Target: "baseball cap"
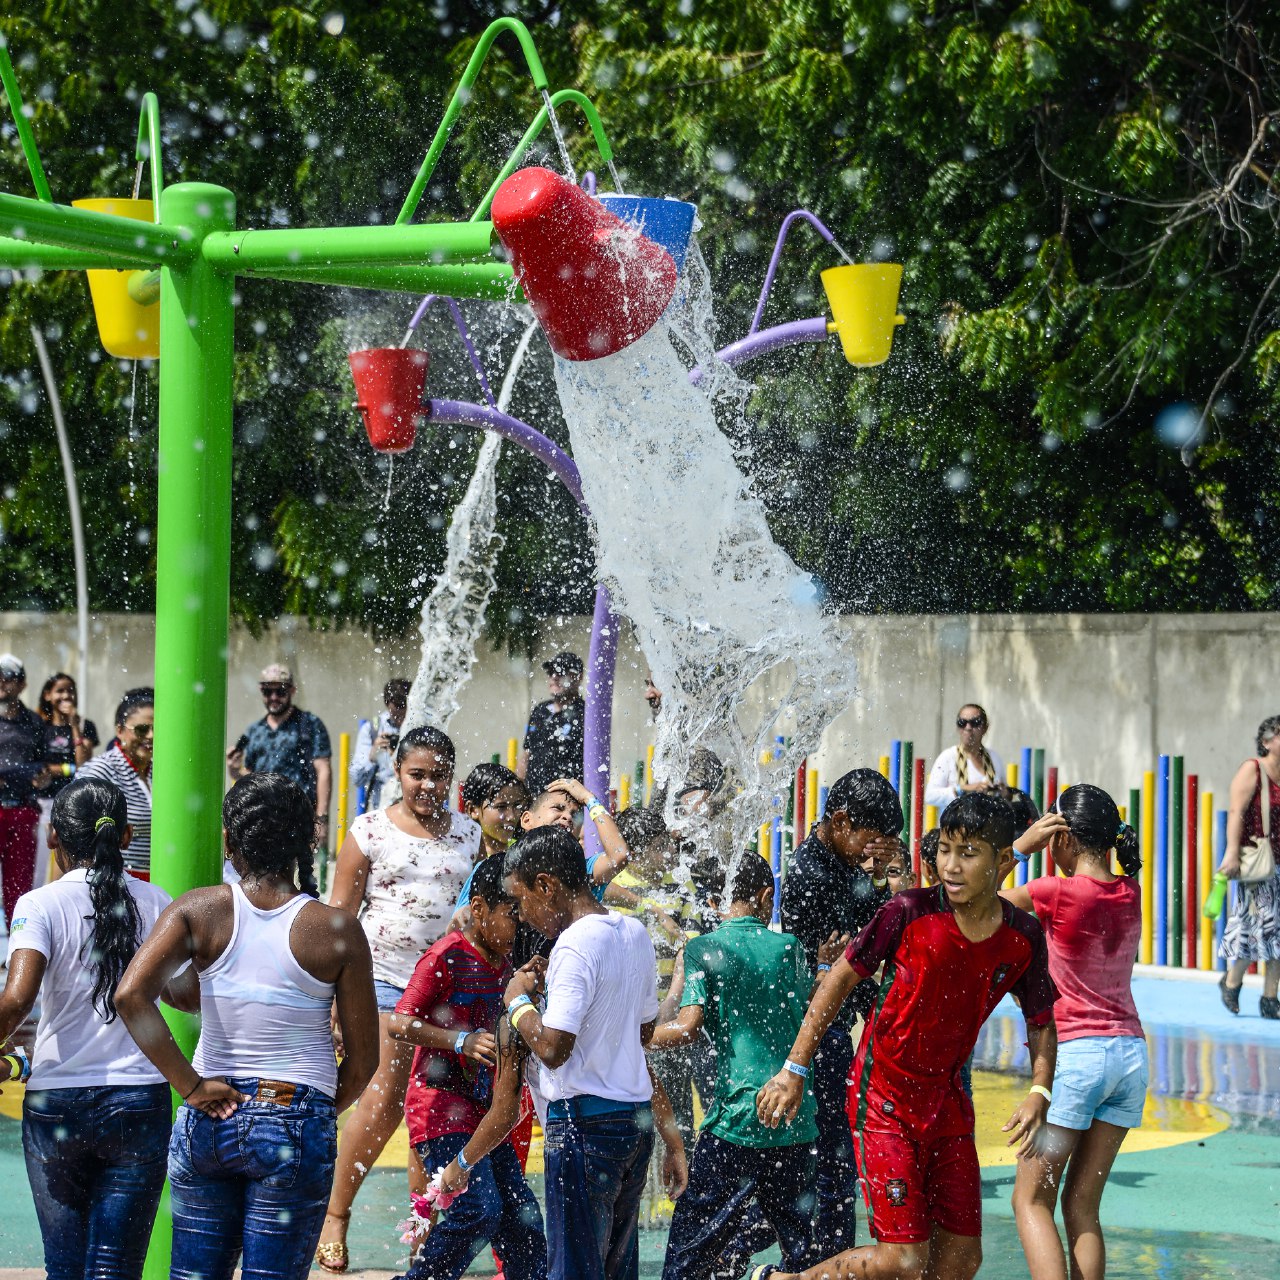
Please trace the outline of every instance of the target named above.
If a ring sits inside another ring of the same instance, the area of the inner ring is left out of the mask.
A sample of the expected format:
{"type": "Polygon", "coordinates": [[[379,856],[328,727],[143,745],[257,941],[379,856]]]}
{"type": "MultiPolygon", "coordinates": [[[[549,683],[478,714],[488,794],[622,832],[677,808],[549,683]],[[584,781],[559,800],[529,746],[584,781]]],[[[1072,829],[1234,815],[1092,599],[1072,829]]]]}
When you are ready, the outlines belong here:
{"type": "Polygon", "coordinates": [[[25,668],[23,662],[11,653],[0,654],[0,677],[9,678],[16,678],[25,677],[25,668]]]}
{"type": "Polygon", "coordinates": [[[541,664],[546,674],[567,674],[573,672],[581,674],[585,668],[581,659],[575,654],[569,651],[563,651],[541,664]]]}
{"type": "Polygon", "coordinates": [[[260,675],[260,683],[294,685],[294,680],[290,668],[283,664],[275,663],[269,665],[263,669],[260,675]]]}

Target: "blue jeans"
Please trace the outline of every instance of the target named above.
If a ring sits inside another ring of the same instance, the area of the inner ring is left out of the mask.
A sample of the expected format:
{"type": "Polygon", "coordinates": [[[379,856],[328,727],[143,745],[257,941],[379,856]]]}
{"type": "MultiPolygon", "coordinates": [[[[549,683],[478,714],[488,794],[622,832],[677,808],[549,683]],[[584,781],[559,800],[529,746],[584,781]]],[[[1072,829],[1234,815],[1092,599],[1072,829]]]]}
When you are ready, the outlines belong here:
{"type": "Polygon", "coordinates": [[[53,1089],[28,1092],[23,1105],[23,1144],[27,1169],[44,1245],[45,1267],[50,1280],[136,1280],[140,1276],[165,1177],[165,1154],[171,1123],[171,1098],[168,1084],[53,1089]]]}
{"type": "Polygon", "coordinates": [[[549,1280],[638,1280],[638,1212],[654,1142],[652,1111],[647,1104],[633,1110],[579,1118],[547,1120],[544,1145],[549,1280]]]}
{"type": "Polygon", "coordinates": [[[229,1280],[242,1253],[243,1280],[303,1280],[310,1268],[331,1190],[336,1152],[336,1117],[333,1100],[307,1085],[297,1085],[290,1104],[252,1100],[258,1089],[257,1079],[233,1078],[228,1082],[251,1098],[227,1120],[214,1120],[187,1105],[179,1109],[168,1153],[173,1221],[171,1280],[229,1280]]]}
{"type": "MultiPolygon", "coordinates": [[[[539,1206],[523,1175],[514,1147],[505,1142],[472,1168],[466,1190],[435,1223],[405,1280],[457,1280],[487,1243],[491,1243],[508,1280],[545,1280],[547,1269],[547,1247],[539,1206]]],[[[428,1177],[438,1168],[448,1166],[472,1135],[454,1132],[417,1145],[428,1177]]]]}
{"type": "Polygon", "coordinates": [[[849,1029],[833,1025],[825,1035],[812,1062],[811,1080],[817,1107],[818,1139],[816,1184],[817,1208],[814,1230],[814,1243],[819,1258],[830,1258],[855,1245],[857,1192],[857,1175],[852,1138],[846,1107],[849,1076],[855,1052],[849,1029]]]}
{"type": "MultiPolygon", "coordinates": [[[[676,1202],[665,1257],[663,1280],[708,1280],[719,1271],[718,1260],[736,1249],[749,1208],[757,1203],[781,1247],[783,1271],[796,1273],[819,1261],[812,1248],[815,1195],[816,1151],[809,1143],[759,1149],[726,1142],[704,1129],[698,1138],[691,1163],[687,1190],[676,1202]]],[[[771,1240],[760,1241],[759,1248],[767,1247],[771,1240]]],[[[747,1260],[738,1258],[739,1267],[747,1260]]]]}

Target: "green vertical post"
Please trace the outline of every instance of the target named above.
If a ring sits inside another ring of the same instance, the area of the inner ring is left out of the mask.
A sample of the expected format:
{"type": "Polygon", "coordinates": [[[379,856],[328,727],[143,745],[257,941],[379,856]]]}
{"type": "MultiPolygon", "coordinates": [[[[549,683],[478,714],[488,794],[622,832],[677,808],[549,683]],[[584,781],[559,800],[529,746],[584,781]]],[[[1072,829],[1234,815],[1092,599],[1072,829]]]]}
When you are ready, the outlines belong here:
{"type": "Polygon", "coordinates": [[[910,841],[912,814],[913,766],[914,745],[912,741],[902,741],[900,757],[899,791],[904,823],[904,839],[910,841]]]}
{"type": "Polygon", "coordinates": [[[1184,864],[1185,803],[1184,758],[1178,754],[1172,759],[1169,876],[1172,892],[1172,901],[1170,914],[1171,928],[1171,965],[1176,968],[1181,967],[1183,962],[1184,888],[1185,873],[1184,864]]]}
{"type": "MultiPolygon", "coordinates": [[[[221,880],[220,802],[223,792],[232,478],[233,276],[220,274],[197,254],[189,263],[161,267],[161,300],[155,695],[157,734],[153,784],[152,879],[173,896],[221,880]]],[[[162,221],[169,227],[191,229],[198,244],[209,231],[234,229],[236,200],[230,190],[201,182],[172,185],[162,193],[162,221]]],[[[173,1225],[166,1199],[156,1220],[144,1273],[146,1280],[166,1280],[169,1270],[173,1225]]],[[[179,1045],[190,1055],[197,1035],[196,1018],[164,1010],[179,1045]]]]}
{"type": "MultiPolygon", "coordinates": [[[[1033,751],[1032,776],[1030,793],[1039,812],[1043,813],[1045,805],[1045,784],[1046,780],[1045,749],[1037,746],[1033,751]]],[[[1034,855],[1033,864],[1035,878],[1044,875],[1053,866],[1045,850],[1034,855]]]]}
{"type": "Polygon", "coordinates": [[[1127,823],[1137,834],[1141,848],[1141,821],[1142,817],[1141,800],[1141,790],[1137,788],[1130,788],[1128,795],[1127,823]]]}

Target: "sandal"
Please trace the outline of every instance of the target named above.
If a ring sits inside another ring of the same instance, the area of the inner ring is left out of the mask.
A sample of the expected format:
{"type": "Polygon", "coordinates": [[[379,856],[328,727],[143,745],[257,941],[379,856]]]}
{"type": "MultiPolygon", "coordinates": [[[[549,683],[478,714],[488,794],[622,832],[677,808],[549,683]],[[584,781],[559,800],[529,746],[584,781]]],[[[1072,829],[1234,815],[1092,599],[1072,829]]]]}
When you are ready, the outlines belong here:
{"type": "Polygon", "coordinates": [[[1262,996],[1260,1000],[1260,1014],[1262,1018],[1272,1020],[1280,1020],[1280,998],[1262,996]]]}
{"type": "Polygon", "coordinates": [[[1239,1015],[1239,996],[1243,984],[1232,987],[1227,984],[1227,975],[1224,974],[1218,984],[1223,1005],[1234,1015],[1239,1015]]]}
{"type": "Polygon", "coordinates": [[[323,1271],[335,1274],[346,1273],[349,1265],[349,1253],[345,1238],[346,1226],[350,1219],[350,1212],[342,1214],[327,1213],[325,1218],[332,1218],[343,1223],[344,1239],[317,1244],[315,1259],[318,1265],[323,1271]]]}

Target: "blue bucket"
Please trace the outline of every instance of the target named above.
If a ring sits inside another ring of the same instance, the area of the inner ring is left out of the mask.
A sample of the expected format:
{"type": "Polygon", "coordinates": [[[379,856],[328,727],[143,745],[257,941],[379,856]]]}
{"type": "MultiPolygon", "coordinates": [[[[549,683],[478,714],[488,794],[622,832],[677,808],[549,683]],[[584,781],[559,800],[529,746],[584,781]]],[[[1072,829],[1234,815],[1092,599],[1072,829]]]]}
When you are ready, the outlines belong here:
{"type": "Polygon", "coordinates": [[[631,196],[610,193],[597,196],[607,209],[621,220],[636,227],[649,239],[664,248],[672,257],[678,271],[682,271],[695,218],[696,206],[690,203],[673,199],[631,196]]]}

